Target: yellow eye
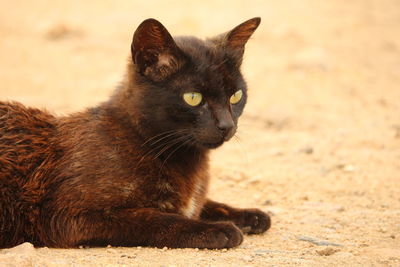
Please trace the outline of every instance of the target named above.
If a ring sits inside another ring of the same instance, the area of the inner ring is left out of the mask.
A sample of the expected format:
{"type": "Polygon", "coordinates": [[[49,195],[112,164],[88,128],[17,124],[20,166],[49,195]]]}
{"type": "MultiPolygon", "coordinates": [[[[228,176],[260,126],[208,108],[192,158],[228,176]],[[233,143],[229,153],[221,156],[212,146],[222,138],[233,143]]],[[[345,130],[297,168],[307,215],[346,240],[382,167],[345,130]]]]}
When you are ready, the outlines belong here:
{"type": "Polygon", "coordinates": [[[202,94],[197,92],[187,92],[189,93],[185,93],[183,96],[184,101],[191,106],[195,106],[199,105],[202,101],[202,94]]]}
{"type": "Polygon", "coordinates": [[[243,93],[243,91],[241,90],[239,90],[235,92],[230,98],[230,103],[232,104],[236,104],[241,100],[243,93]]]}

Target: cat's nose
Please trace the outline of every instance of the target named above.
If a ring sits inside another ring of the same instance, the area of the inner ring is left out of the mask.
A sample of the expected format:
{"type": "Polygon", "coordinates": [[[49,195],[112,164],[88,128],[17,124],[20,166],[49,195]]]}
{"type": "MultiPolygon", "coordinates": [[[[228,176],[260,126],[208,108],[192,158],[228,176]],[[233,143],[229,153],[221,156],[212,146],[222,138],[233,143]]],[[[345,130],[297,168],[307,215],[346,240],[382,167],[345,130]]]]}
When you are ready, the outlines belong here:
{"type": "Polygon", "coordinates": [[[227,119],[219,120],[216,125],[216,126],[221,132],[224,137],[225,140],[229,140],[233,135],[234,131],[234,123],[232,119],[231,118],[227,119]]]}
{"type": "Polygon", "coordinates": [[[217,128],[223,132],[229,131],[229,130],[233,128],[234,124],[232,119],[228,120],[230,119],[224,119],[226,120],[221,120],[217,122],[217,128]]]}
{"type": "Polygon", "coordinates": [[[220,107],[216,107],[214,110],[215,125],[216,127],[220,132],[225,141],[229,140],[234,134],[235,132],[235,124],[233,120],[232,115],[228,108],[220,107]]]}

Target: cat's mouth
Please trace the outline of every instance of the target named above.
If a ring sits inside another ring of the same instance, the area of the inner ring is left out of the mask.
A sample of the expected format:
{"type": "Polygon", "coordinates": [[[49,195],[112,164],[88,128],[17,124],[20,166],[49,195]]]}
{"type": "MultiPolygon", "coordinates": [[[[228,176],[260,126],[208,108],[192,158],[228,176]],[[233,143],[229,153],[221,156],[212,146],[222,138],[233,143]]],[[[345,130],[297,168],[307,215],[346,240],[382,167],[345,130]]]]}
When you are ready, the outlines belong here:
{"type": "Polygon", "coordinates": [[[198,140],[198,144],[202,147],[209,149],[213,149],[218,147],[222,145],[225,142],[230,140],[233,136],[235,132],[234,130],[227,133],[223,136],[220,136],[220,138],[214,138],[214,140],[210,142],[210,140],[204,141],[206,140],[199,141],[201,140],[198,140]]]}

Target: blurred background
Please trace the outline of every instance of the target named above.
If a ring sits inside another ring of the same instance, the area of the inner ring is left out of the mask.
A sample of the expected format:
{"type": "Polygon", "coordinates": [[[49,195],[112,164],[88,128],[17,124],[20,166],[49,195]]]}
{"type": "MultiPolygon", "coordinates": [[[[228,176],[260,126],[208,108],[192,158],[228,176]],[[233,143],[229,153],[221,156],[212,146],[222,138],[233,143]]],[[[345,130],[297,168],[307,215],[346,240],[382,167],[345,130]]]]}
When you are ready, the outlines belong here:
{"type": "MultiPolygon", "coordinates": [[[[0,100],[17,100],[29,106],[45,108],[55,114],[63,115],[83,109],[105,100],[122,79],[127,61],[130,57],[130,44],[134,30],[145,19],[152,17],[162,22],[172,35],[193,35],[203,38],[226,32],[247,19],[257,16],[262,18],[261,25],[247,45],[242,69],[249,86],[249,101],[241,121],[238,138],[213,153],[211,173],[213,177],[210,193],[214,198],[240,206],[251,206],[261,208],[272,213],[274,226],[265,237],[250,237],[244,252],[252,254],[251,249],[270,247],[278,252],[269,256],[269,262],[281,263],[295,259],[301,264],[307,265],[321,260],[311,244],[297,240],[299,234],[332,240],[344,246],[330,258],[325,260],[328,265],[352,262],[371,264],[399,264],[400,258],[400,61],[400,2],[396,0],[335,0],[201,1],[176,1],[88,0],[84,1],[56,0],[9,1],[0,0],[0,100]]],[[[237,263],[243,260],[238,253],[237,263]]],[[[254,265],[260,259],[254,256],[254,265]]]]}

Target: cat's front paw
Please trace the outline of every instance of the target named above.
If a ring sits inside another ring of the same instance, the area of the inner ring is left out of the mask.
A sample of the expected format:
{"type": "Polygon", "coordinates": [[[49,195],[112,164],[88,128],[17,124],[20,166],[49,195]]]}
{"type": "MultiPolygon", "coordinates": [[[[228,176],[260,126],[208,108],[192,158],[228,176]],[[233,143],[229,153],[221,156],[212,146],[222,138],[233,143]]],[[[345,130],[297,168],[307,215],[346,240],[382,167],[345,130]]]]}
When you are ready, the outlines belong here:
{"type": "Polygon", "coordinates": [[[243,235],[240,229],[231,222],[217,222],[219,223],[214,223],[203,233],[202,237],[204,241],[204,248],[213,248],[218,249],[235,247],[241,244],[243,240],[243,235]]]}
{"type": "Polygon", "coordinates": [[[234,223],[241,229],[243,233],[252,234],[258,234],[262,233],[266,231],[270,228],[271,224],[271,220],[269,215],[260,210],[256,209],[246,209],[238,211],[235,215],[234,223]]]}

